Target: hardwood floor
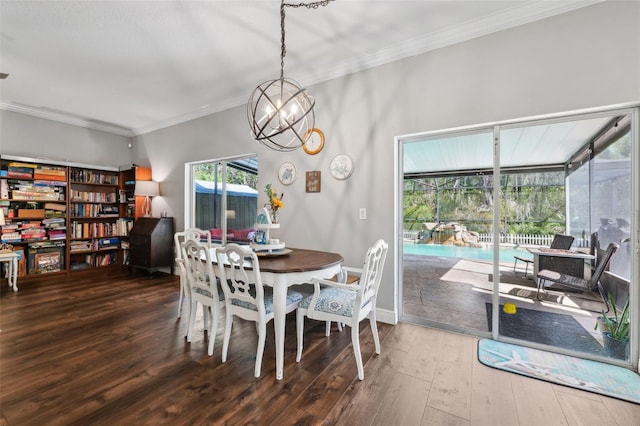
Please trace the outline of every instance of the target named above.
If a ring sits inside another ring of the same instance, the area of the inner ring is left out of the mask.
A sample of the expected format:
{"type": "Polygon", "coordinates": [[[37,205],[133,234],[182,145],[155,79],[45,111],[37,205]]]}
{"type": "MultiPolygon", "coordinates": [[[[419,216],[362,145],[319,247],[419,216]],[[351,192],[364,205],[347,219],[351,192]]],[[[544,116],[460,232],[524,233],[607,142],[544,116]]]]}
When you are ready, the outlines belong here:
{"type": "Polygon", "coordinates": [[[206,355],[207,340],[199,317],[192,344],[185,342],[186,318],[177,319],[178,278],[162,274],[151,278],[115,269],[89,273],[44,277],[36,282],[20,282],[17,294],[9,290],[3,278],[0,294],[0,425],[119,425],[199,424],[319,425],[639,425],[640,406],[491,369],[476,361],[476,338],[403,323],[394,326],[379,323],[383,354],[375,356],[369,326],[361,329],[361,343],[365,368],[365,380],[359,382],[348,330],[324,337],[324,323],[306,321],[304,354],[301,363],[295,363],[295,315],[288,316],[284,380],[275,381],[275,358],[272,326],[268,334],[261,377],[254,380],[253,373],[257,340],[253,324],[235,320],[227,364],[221,364],[222,330],[218,330],[213,357],[206,355]]]}

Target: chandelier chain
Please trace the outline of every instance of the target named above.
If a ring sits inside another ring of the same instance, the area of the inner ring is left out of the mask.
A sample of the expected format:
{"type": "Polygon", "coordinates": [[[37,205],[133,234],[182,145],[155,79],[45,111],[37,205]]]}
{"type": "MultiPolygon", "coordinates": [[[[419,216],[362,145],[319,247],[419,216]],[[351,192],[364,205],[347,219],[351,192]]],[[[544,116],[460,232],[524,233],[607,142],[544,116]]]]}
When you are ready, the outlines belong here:
{"type": "Polygon", "coordinates": [[[309,139],[310,132],[315,128],[314,98],[308,94],[307,90],[293,80],[284,78],[284,60],[286,55],[285,34],[285,7],[316,9],[336,0],[323,0],[310,3],[286,3],[285,0],[281,0],[280,12],[281,22],[281,37],[280,74],[279,79],[266,81],[258,85],[251,94],[247,106],[247,114],[253,139],[270,149],[282,152],[290,152],[303,146],[309,139]]]}
{"type": "Polygon", "coordinates": [[[285,7],[290,7],[294,8],[305,7],[309,9],[316,9],[322,6],[326,6],[326,5],[335,0],[325,0],[309,3],[286,3],[282,0],[281,3],[280,13],[281,19],[281,64],[280,79],[283,80],[284,78],[284,59],[286,55],[285,38],[285,7]]]}

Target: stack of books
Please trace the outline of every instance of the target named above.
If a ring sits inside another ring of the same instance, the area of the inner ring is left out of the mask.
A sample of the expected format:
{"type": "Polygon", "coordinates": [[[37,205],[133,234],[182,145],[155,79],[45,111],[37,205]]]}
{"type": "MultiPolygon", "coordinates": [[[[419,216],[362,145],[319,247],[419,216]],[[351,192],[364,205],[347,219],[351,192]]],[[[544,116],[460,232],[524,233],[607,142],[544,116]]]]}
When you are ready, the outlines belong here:
{"type": "Polygon", "coordinates": [[[12,223],[5,224],[1,228],[0,241],[3,243],[10,243],[21,242],[22,238],[21,234],[18,230],[18,224],[12,223]]]}
{"type": "Polygon", "coordinates": [[[104,238],[99,240],[98,243],[98,249],[101,250],[107,250],[118,249],[119,247],[119,243],[120,241],[118,237],[113,237],[109,238],[104,238]]]}
{"type": "Polygon", "coordinates": [[[54,203],[48,202],[44,204],[45,213],[45,217],[57,217],[64,218],[66,209],[66,204],[58,203],[54,203]]]}
{"type": "Polygon", "coordinates": [[[27,222],[22,225],[20,233],[23,240],[45,240],[47,236],[46,235],[45,229],[41,228],[39,222],[27,222]]]}
{"type": "Polygon", "coordinates": [[[25,181],[9,181],[9,188],[13,200],[41,200],[64,201],[64,191],[59,190],[57,186],[49,186],[40,181],[29,182],[25,181]]]}
{"type": "Polygon", "coordinates": [[[37,166],[35,164],[15,162],[12,162],[7,165],[7,177],[22,178],[29,178],[29,179],[33,178],[34,170],[37,166]]]}
{"type": "Polygon", "coordinates": [[[39,179],[55,181],[66,181],[66,172],[65,168],[61,167],[50,166],[40,165],[35,168],[33,174],[33,179],[39,179]]]}
{"type": "Polygon", "coordinates": [[[91,241],[87,240],[83,240],[81,241],[71,241],[70,244],[70,252],[72,253],[77,252],[81,252],[90,251],[91,249],[91,241]]]}
{"type": "Polygon", "coordinates": [[[66,230],[65,219],[61,217],[56,218],[47,218],[42,221],[43,226],[48,229],[46,230],[49,240],[61,240],[66,239],[66,230]]]}

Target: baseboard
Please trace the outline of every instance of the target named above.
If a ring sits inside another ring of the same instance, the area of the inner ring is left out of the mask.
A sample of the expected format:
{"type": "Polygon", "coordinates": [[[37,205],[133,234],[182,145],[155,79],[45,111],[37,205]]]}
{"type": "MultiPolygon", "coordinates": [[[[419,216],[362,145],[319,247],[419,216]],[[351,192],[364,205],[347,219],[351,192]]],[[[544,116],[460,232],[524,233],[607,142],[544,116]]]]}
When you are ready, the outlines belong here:
{"type": "Polygon", "coordinates": [[[378,308],[377,310],[376,308],[376,321],[381,322],[393,325],[397,324],[398,320],[398,318],[396,312],[391,310],[382,309],[378,308]]]}

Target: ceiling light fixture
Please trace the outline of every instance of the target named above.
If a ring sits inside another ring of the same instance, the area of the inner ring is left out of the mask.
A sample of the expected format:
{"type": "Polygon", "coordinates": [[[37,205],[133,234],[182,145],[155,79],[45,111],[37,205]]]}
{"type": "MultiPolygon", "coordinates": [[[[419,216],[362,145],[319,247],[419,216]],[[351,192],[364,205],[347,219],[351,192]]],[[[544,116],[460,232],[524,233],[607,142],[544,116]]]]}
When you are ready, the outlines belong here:
{"type": "Polygon", "coordinates": [[[333,0],[326,0],[310,3],[300,3],[296,4],[286,3],[282,0],[280,8],[281,24],[281,36],[280,75],[278,79],[266,81],[257,86],[250,96],[247,109],[252,138],[273,150],[286,152],[295,150],[303,146],[310,136],[315,125],[315,117],[313,109],[316,101],[308,95],[307,90],[293,80],[284,77],[284,58],[286,54],[285,43],[285,7],[303,7],[316,9],[320,6],[325,6],[333,0]]]}

